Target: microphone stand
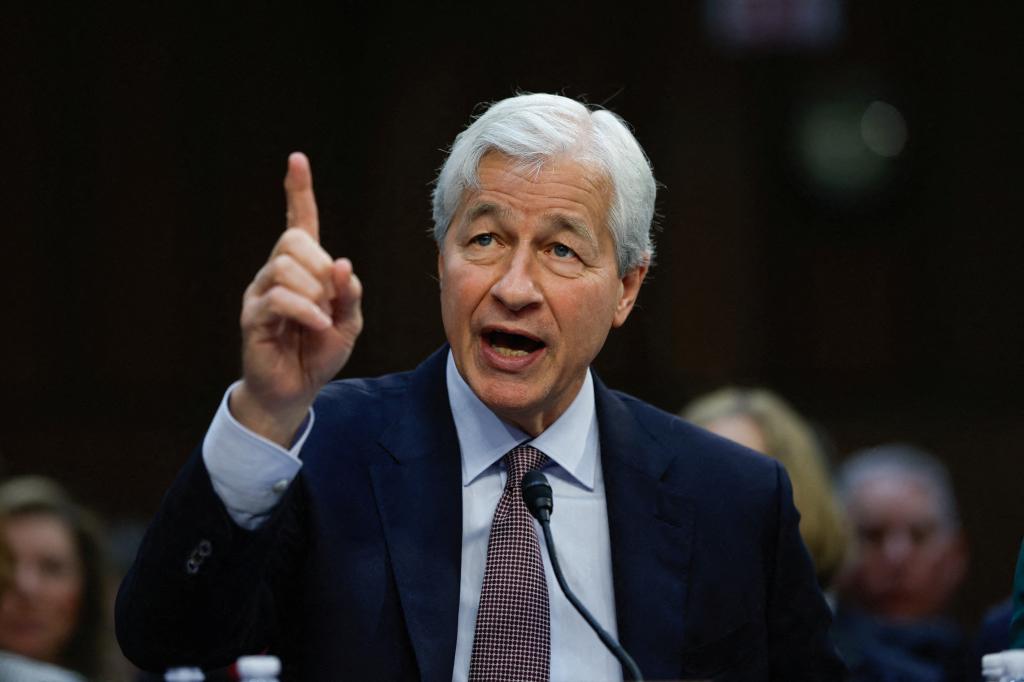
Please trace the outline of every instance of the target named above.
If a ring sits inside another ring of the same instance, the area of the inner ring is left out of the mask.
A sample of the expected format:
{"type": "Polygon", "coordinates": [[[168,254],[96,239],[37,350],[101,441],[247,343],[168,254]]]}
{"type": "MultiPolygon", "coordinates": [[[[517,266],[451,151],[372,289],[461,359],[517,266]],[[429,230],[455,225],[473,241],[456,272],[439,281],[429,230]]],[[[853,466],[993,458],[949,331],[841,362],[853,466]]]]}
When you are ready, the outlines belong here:
{"type": "Polygon", "coordinates": [[[550,486],[545,476],[538,471],[530,471],[524,477],[522,484],[523,497],[529,511],[539,521],[542,528],[549,557],[557,582],[566,598],[594,631],[605,646],[616,658],[633,679],[639,682],[643,682],[643,676],[634,660],[618,642],[600,625],[596,619],[574,594],[568,585],[559,564],[550,526],[550,518],[553,508],[553,498],[550,486]]]}

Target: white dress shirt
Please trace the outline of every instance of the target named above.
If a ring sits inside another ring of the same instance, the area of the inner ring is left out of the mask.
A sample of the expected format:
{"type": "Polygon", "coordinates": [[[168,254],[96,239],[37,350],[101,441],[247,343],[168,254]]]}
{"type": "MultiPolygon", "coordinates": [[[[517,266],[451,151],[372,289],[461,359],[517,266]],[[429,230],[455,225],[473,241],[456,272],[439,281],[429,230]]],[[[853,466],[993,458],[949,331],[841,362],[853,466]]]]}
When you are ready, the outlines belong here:
{"type": "MultiPolygon", "coordinates": [[[[515,446],[528,441],[552,460],[544,470],[553,489],[554,503],[551,525],[561,566],[569,585],[607,631],[616,637],[616,628],[609,533],[592,378],[588,372],[582,388],[567,410],[547,429],[534,439],[498,418],[476,396],[458,372],[449,351],[446,379],[449,399],[461,450],[463,526],[458,624],[453,680],[461,682],[467,679],[492,517],[506,480],[502,457],[515,446]]],[[[245,429],[231,416],[228,406],[229,388],[203,442],[203,456],[215,490],[234,520],[245,528],[254,529],[265,519],[301,466],[298,455],[315,421],[312,409],[305,428],[289,451],[245,429]]],[[[559,590],[539,525],[535,524],[547,578],[551,616],[551,682],[578,680],[622,681],[622,668],[559,590]]]]}

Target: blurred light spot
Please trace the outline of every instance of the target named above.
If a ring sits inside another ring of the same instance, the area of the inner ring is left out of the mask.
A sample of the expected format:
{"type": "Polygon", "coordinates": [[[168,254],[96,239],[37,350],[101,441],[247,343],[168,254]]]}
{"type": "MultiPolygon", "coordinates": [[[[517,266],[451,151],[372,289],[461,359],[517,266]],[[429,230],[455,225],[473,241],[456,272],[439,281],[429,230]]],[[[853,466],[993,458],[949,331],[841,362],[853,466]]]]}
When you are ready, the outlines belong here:
{"type": "Polygon", "coordinates": [[[861,133],[859,123],[861,109],[848,99],[834,101],[819,101],[808,110],[797,128],[797,143],[800,157],[808,174],[818,187],[827,192],[848,195],[862,194],[872,189],[884,178],[886,171],[885,162],[869,151],[861,133]]]}
{"type": "Polygon", "coordinates": [[[892,158],[898,156],[904,148],[907,140],[907,129],[905,121],[900,111],[891,105],[881,101],[874,101],[869,105],[861,118],[860,125],[860,134],[865,145],[874,153],[885,158],[892,158]]]}
{"type": "Polygon", "coordinates": [[[823,49],[835,47],[845,28],[844,0],[703,0],[705,28],[713,42],[721,47],[744,51],[782,49],[823,49]]]}

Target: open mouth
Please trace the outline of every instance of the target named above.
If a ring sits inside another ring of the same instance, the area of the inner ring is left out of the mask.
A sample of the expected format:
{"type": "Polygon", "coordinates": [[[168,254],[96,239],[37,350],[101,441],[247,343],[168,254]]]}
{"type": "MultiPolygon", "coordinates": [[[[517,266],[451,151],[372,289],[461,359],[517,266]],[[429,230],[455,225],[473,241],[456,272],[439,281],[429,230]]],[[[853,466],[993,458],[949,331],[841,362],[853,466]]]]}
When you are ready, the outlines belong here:
{"type": "Polygon", "coordinates": [[[494,331],[485,334],[486,343],[498,354],[505,357],[524,357],[544,347],[543,342],[518,334],[494,331]]]}

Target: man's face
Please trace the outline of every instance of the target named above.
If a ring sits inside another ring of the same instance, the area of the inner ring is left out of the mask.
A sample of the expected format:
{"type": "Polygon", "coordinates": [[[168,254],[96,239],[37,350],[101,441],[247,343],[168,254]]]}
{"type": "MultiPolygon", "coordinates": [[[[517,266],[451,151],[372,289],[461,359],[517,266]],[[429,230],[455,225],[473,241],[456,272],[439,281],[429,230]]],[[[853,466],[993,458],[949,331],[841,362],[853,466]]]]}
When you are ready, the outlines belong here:
{"type": "Polygon", "coordinates": [[[478,169],[480,188],[467,190],[448,230],[438,260],[443,322],[457,367],[476,395],[499,417],[534,435],[545,429],[568,407],[582,385],[586,370],[603,345],[609,330],[622,324],[630,312],[647,268],[643,265],[619,277],[614,243],[606,224],[610,185],[599,175],[571,160],[550,160],[539,173],[521,169],[506,156],[492,152],[482,159],[478,169]]]}
{"type": "Polygon", "coordinates": [[[943,522],[936,496],[929,485],[916,477],[887,471],[861,481],[852,491],[847,506],[856,544],[852,569],[841,581],[840,589],[850,598],[868,611],[891,618],[912,620],[939,615],[961,581],[966,569],[966,550],[960,533],[943,522]]]}

